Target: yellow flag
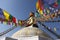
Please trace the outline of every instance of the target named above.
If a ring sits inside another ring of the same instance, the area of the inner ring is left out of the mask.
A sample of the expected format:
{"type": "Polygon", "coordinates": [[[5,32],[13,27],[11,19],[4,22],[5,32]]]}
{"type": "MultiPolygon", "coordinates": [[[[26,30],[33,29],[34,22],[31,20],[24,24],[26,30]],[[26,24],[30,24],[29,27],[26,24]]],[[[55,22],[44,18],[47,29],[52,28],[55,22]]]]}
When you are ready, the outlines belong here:
{"type": "Polygon", "coordinates": [[[21,20],[20,22],[19,20],[18,22],[21,27],[22,23],[21,20]]]}
{"type": "Polygon", "coordinates": [[[39,12],[42,16],[43,14],[43,10],[40,10],[39,8],[39,12]]]}
{"type": "Polygon", "coordinates": [[[40,14],[44,15],[43,14],[43,11],[41,9],[40,14]]]}
{"type": "Polygon", "coordinates": [[[6,20],[5,22],[4,20],[3,24],[7,24],[6,20]]]}
{"type": "Polygon", "coordinates": [[[4,15],[6,20],[9,20],[9,13],[5,10],[3,10],[4,15]]]}
{"type": "Polygon", "coordinates": [[[56,28],[54,26],[54,31],[56,31],[56,28]]]}
{"type": "Polygon", "coordinates": [[[36,8],[41,15],[43,15],[43,10],[41,10],[39,4],[37,0],[36,7],[36,8]]]}
{"type": "Polygon", "coordinates": [[[36,6],[37,11],[39,8],[39,3],[37,1],[36,6]]]}
{"type": "Polygon", "coordinates": [[[47,11],[48,15],[50,12],[50,10],[48,8],[47,11]]]}

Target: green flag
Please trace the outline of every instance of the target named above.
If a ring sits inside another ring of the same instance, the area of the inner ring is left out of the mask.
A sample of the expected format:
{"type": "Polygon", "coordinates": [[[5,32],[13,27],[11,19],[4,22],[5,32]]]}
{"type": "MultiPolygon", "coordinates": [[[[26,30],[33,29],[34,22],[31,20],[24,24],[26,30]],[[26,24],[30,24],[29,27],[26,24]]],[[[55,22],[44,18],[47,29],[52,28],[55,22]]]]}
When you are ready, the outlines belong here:
{"type": "Polygon", "coordinates": [[[60,0],[57,0],[58,4],[60,4],[60,0]]]}
{"type": "Polygon", "coordinates": [[[11,21],[12,21],[13,16],[11,15],[9,15],[10,22],[11,21]]]}

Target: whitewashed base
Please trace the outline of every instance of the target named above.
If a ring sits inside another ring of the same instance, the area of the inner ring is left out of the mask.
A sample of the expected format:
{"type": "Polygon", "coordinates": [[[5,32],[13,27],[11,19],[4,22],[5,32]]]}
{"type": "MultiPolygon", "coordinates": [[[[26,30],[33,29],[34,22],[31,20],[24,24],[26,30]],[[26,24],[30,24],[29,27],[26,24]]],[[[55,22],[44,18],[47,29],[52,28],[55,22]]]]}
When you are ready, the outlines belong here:
{"type": "Polygon", "coordinates": [[[21,37],[17,39],[19,40],[39,40],[38,37],[39,36],[35,36],[33,37],[21,37]]]}
{"type": "MultiPolygon", "coordinates": [[[[18,38],[17,39],[18,40],[51,40],[53,39],[43,37],[35,36],[31,37],[22,37],[18,38]]],[[[7,38],[5,37],[1,38],[0,39],[1,40],[5,40],[7,38]]],[[[17,38],[12,38],[10,39],[15,39],[17,38]]],[[[9,38],[8,40],[10,40],[9,38]]]]}
{"type": "MultiPolygon", "coordinates": [[[[31,36],[33,37],[20,37],[16,39],[18,40],[53,40],[51,38],[43,37],[35,36],[31,36]]],[[[17,38],[12,38],[15,39],[17,38]]],[[[9,39],[8,38],[8,40],[9,40],[9,39]]]]}

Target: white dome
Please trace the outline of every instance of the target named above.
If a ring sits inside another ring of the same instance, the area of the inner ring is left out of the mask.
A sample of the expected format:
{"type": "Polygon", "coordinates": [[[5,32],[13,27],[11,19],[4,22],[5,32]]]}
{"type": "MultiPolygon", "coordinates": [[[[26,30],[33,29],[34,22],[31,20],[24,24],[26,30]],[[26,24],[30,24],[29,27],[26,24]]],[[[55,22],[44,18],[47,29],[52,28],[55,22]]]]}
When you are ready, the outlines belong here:
{"type": "Polygon", "coordinates": [[[18,38],[22,36],[24,37],[25,35],[25,37],[32,36],[37,36],[46,37],[50,37],[42,31],[37,28],[33,27],[26,27],[24,28],[23,28],[18,31],[12,35],[12,38],[18,38]]]}

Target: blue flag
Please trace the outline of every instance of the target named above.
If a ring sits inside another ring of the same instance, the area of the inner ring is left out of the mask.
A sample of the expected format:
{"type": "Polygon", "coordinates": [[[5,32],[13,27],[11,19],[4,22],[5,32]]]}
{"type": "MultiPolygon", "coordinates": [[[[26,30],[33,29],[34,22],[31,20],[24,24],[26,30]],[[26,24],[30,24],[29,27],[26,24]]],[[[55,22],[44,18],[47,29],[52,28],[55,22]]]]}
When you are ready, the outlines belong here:
{"type": "Polygon", "coordinates": [[[0,18],[4,19],[3,11],[0,7],[0,18]]]}

